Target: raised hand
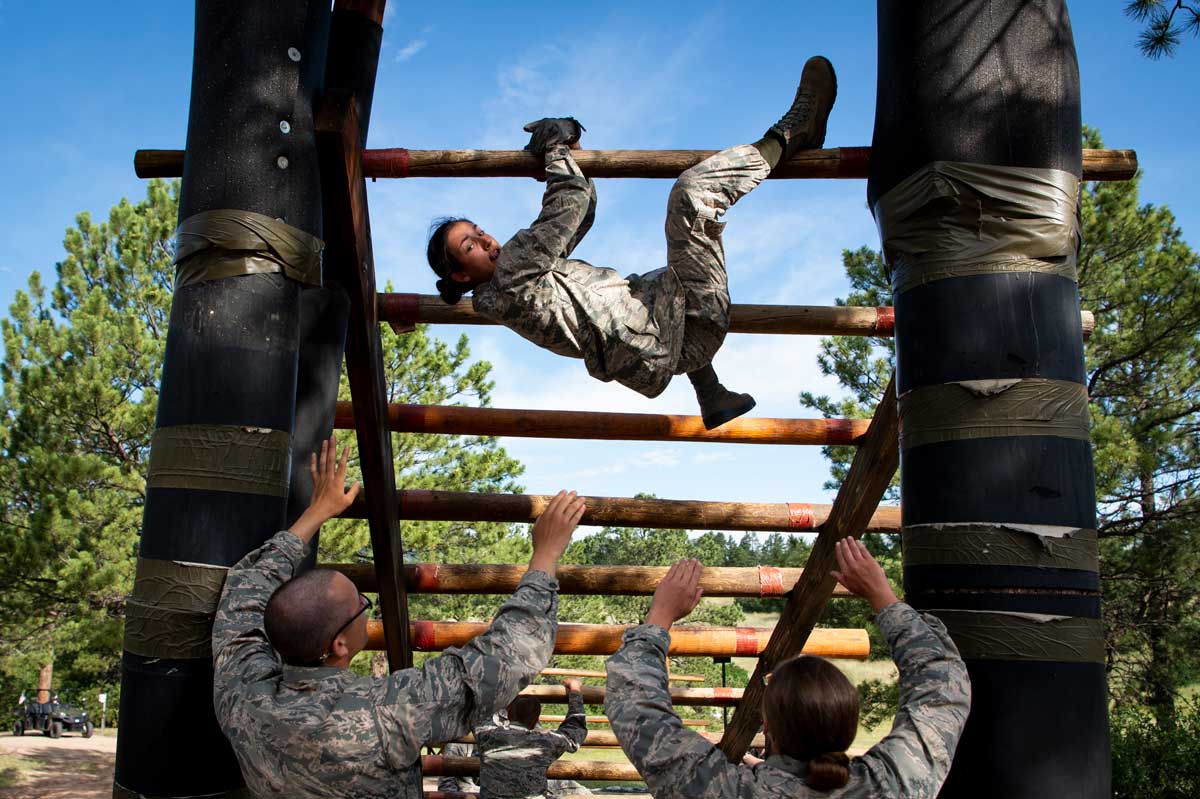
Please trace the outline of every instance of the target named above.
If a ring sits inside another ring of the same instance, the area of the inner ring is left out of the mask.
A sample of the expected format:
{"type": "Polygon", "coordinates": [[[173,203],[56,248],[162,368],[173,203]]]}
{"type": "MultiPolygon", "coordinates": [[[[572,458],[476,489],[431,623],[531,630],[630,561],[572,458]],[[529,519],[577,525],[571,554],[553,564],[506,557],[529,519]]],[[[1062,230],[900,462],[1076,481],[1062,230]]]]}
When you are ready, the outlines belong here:
{"type": "Polygon", "coordinates": [[[883,570],[865,546],[856,539],[847,537],[838,541],[835,546],[835,554],[839,568],[830,573],[835,579],[853,593],[868,600],[876,612],[898,601],[896,596],[883,570]]]}
{"type": "Polygon", "coordinates": [[[558,559],[564,551],[585,510],[584,500],[576,495],[575,491],[559,491],[550,501],[546,509],[537,520],[531,532],[533,547],[533,552],[529,566],[530,571],[542,571],[553,576],[558,559]]]}
{"type": "Polygon", "coordinates": [[[581,134],[585,129],[573,116],[563,118],[545,118],[526,124],[523,129],[532,135],[525,149],[542,156],[549,147],[559,144],[565,144],[574,149],[579,149],[578,144],[581,134]]]}
{"type": "Polygon", "coordinates": [[[338,459],[336,438],[332,437],[326,441],[322,441],[320,452],[310,455],[310,472],[313,482],[313,491],[309,506],[289,530],[307,544],[325,521],[344,512],[357,497],[360,491],[360,485],[357,481],[349,490],[344,487],[350,449],[346,447],[338,459]]]}
{"type": "Polygon", "coordinates": [[[581,692],[582,688],[582,683],[580,679],[576,678],[568,678],[562,682],[568,692],[581,692]]]}
{"type": "Polygon", "coordinates": [[[672,624],[686,616],[696,607],[703,595],[698,583],[704,567],[696,559],[683,559],[672,565],[654,593],[650,609],[645,618],[645,623],[659,626],[669,630],[672,624]]]}

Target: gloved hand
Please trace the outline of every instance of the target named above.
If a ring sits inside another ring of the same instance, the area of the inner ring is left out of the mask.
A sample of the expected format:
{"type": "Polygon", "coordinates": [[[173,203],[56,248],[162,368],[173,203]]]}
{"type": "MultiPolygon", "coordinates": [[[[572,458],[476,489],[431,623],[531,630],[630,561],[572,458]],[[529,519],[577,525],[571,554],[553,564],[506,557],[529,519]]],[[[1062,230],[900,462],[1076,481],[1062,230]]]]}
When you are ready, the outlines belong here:
{"type": "Polygon", "coordinates": [[[585,129],[573,116],[564,118],[545,118],[526,124],[523,129],[531,134],[530,142],[523,148],[538,155],[543,155],[550,146],[561,144],[569,145],[576,143],[585,129]]]}

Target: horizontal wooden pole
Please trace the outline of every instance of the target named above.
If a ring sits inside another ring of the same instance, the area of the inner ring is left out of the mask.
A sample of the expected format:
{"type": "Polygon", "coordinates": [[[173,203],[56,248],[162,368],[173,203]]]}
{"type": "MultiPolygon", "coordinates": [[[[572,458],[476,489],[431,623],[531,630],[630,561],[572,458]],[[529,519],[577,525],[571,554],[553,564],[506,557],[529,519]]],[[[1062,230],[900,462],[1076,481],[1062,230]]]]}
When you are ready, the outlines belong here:
{"type": "MultiPolygon", "coordinates": [[[[681,656],[730,656],[755,657],[766,645],[771,635],[771,628],[674,626],[671,630],[670,654],[681,656]]],[[[631,625],[603,624],[567,624],[559,625],[553,652],[559,654],[605,655],[614,653],[620,647],[622,635],[631,625]]],[[[461,646],[489,629],[490,624],[479,622],[450,622],[416,621],[409,626],[413,651],[440,651],[450,647],[461,646]]],[[[863,629],[819,628],[810,636],[803,649],[803,653],[831,658],[862,659],[869,657],[870,645],[868,633],[863,629]]],[[[385,643],[383,624],[376,620],[368,620],[368,650],[381,650],[385,643]]]]}
{"type": "MultiPolygon", "coordinates": [[[[714,723],[716,719],[711,720],[699,719],[682,719],[683,726],[696,727],[707,727],[714,723]]],[[[559,714],[543,714],[539,716],[539,721],[545,723],[560,723],[565,720],[566,716],[559,714]]],[[[586,720],[588,724],[601,724],[605,725],[610,724],[609,718],[602,716],[587,716],[586,720]]]]}
{"type": "MultiPolygon", "coordinates": [[[[480,794],[476,792],[459,792],[423,791],[423,799],[480,799],[480,794]]],[[[585,794],[559,794],[556,799],[595,799],[596,794],[592,793],[585,794]]],[[[618,795],[622,799],[654,799],[650,793],[622,793],[618,795]]]]}
{"type": "MultiPolygon", "coordinates": [[[[608,672],[596,670],[553,668],[547,668],[542,670],[541,674],[545,676],[556,676],[590,678],[606,679],[608,672]]],[[[684,675],[669,673],[667,678],[671,681],[688,682],[705,682],[705,677],[697,675],[684,675]]]]}
{"type": "MultiPolygon", "coordinates": [[[[892,306],[874,307],[850,306],[809,306],[733,304],[730,310],[730,333],[890,337],[894,335],[894,312],[892,306]]],[[[448,306],[439,296],[407,293],[382,293],[377,295],[379,321],[389,323],[397,333],[409,331],[417,324],[491,325],[496,323],[476,313],[468,297],[448,306]]],[[[1095,327],[1095,316],[1089,311],[1081,311],[1081,320],[1085,339],[1095,327]]]]}
{"type": "MultiPolygon", "coordinates": [[[[403,568],[407,592],[417,594],[511,594],[528,568],[523,564],[406,564],[403,568]]],[[[558,565],[557,572],[560,595],[620,595],[651,596],[666,574],[668,567],[590,565],[558,565]]],[[[800,577],[802,568],[756,567],[704,567],[699,584],[707,597],[783,598],[800,577]]],[[[321,564],[340,572],[351,579],[359,590],[368,593],[377,591],[377,577],[374,565],[370,563],[321,564]]],[[[846,598],[854,596],[840,584],[833,595],[846,598]]],[[[604,677],[602,671],[587,676],[604,677]]],[[[548,670],[542,673],[565,673],[548,670]]]]}
{"type": "MultiPolygon", "coordinates": [[[[582,745],[588,747],[616,747],[621,745],[613,731],[607,730],[589,730],[582,745]]],[[[719,742],[721,737],[720,733],[698,730],[697,734],[714,743],[719,742]]],[[[765,735],[759,734],[754,739],[751,746],[765,747],[765,735]]],[[[460,743],[474,743],[474,735],[469,734],[456,741],[460,743]]]]}
{"type": "MultiPolygon", "coordinates": [[[[412,150],[401,148],[364,150],[362,161],[363,175],[368,178],[537,177],[545,173],[541,159],[524,150],[412,150]]],[[[717,150],[577,150],[572,155],[584,173],[592,178],[674,178],[687,169],[714,154],[717,150]]],[[[771,178],[804,178],[863,179],[868,178],[870,147],[841,147],[815,150],[802,150],[771,173],[771,178]]],[[[1135,173],[1138,166],[1136,151],[1084,149],[1083,154],[1083,179],[1088,180],[1129,180],[1135,173]]],[[[135,172],[141,178],[182,176],[183,150],[137,150],[134,160],[135,172]]]]}
{"type": "MultiPolygon", "coordinates": [[[[552,779],[640,781],[641,777],[633,765],[627,762],[565,760],[559,759],[547,769],[547,777],[552,779]]],[[[453,757],[438,755],[422,756],[422,773],[426,776],[479,776],[479,759],[469,757],[453,757]]]]}
{"type": "MultiPolygon", "coordinates": [[[[581,525],[676,529],[799,532],[817,532],[829,514],[831,505],[811,503],[753,503],[588,496],[581,525]]],[[[416,520],[532,523],[542,514],[552,496],[537,495],[416,490],[397,491],[401,519],[416,520]]],[[[864,532],[898,533],[900,529],[900,510],[898,506],[879,506],[864,532]]],[[[346,518],[364,518],[365,507],[361,497],[342,516],[346,518]]]]}
{"type": "MultiPolygon", "coordinates": [[[[695,688],[679,688],[673,687],[669,689],[673,705],[691,706],[735,707],[742,699],[742,689],[727,687],[695,688]]],[[[520,692],[522,696],[531,696],[540,700],[545,704],[565,704],[567,700],[567,690],[562,685],[529,685],[520,692]]],[[[606,686],[583,685],[580,690],[585,704],[598,705],[604,704],[606,693],[606,686]]]]}
{"type": "MultiPolygon", "coordinates": [[[[388,408],[388,427],[395,432],[459,435],[604,440],[679,441],[796,445],[854,445],[866,431],[870,419],[788,419],[741,417],[712,430],[706,430],[700,416],[633,413],[507,409],[452,406],[390,404],[388,408]]],[[[337,402],[334,427],[338,429],[355,429],[352,403],[337,402]]]]}

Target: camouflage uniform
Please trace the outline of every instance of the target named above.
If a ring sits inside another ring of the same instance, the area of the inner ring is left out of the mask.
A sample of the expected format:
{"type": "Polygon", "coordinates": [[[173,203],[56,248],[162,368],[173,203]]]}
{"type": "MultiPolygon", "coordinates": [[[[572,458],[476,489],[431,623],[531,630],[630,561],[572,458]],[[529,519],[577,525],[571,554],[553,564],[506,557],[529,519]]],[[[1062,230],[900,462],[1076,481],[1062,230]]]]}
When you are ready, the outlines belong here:
{"type": "Polygon", "coordinates": [[[530,228],[520,231],[502,247],[492,280],[474,289],[473,306],[478,313],[508,327],[529,340],[560,355],[584,359],[589,374],[602,381],[616,381],[651,398],[661,394],[673,376],[705,367],[721,346],[729,324],[729,296],[719,216],[768,176],[771,168],[754,147],[745,144],[720,152],[682,173],[670,193],[666,218],[667,268],[622,278],[614,271],[568,257],[593,223],[596,199],[594,183],[584,176],[565,145],[549,147],[545,155],[546,187],[540,215],[530,228]]]}
{"type": "Polygon", "coordinates": [[[232,744],[248,786],[256,797],[421,797],[419,758],[421,747],[461,737],[479,720],[506,706],[550,659],[557,628],[557,581],[543,572],[531,571],[523,577],[516,592],[499,610],[488,632],[427,662],[421,668],[404,670],[382,678],[359,676],[345,668],[285,666],[266,638],[262,623],[265,606],[274,589],[298,573],[306,548],[292,533],[284,530],[230,569],[213,627],[215,711],[218,722],[232,744]]]}
{"type": "Polygon", "coordinates": [[[480,782],[481,799],[527,799],[554,795],[548,789],[546,771],[564,753],[577,751],[587,734],[586,717],[581,693],[571,690],[568,695],[568,714],[555,731],[531,729],[496,715],[490,723],[476,728],[475,734],[481,761],[480,782]]]}
{"type": "MultiPolygon", "coordinates": [[[[463,776],[442,776],[438,779],[437,790],[441,792],[477,792],[478,784],[472,778],[463,776]]],[[[443,756],[461,758],[478,758],[475,745],[468,743],[453,742],[446,745],[442,752],[443,756]]]]}
{"type": "Polygon", "coordinates": [[[948,771],[969,710],[970,686],[966,668],[943,624],[932,616],[920,614],[905,603],[896,603],[879,612],[875,621],[889,642],[900,676],[899,709],[889,736],[850,763],[850,780],[844,788],[828,793],[809,788],[804,781],[808,764],[778,754],[755,766],[730,764],[718,747],[683,726],[671,707],[665,664],[669,634],[658,626],[642,625],[625,633],[623,647],[608,661],[606,713],[623,748],[657,799],[745,799],[827,797],[842,799],[934,798],[948,771]]]}

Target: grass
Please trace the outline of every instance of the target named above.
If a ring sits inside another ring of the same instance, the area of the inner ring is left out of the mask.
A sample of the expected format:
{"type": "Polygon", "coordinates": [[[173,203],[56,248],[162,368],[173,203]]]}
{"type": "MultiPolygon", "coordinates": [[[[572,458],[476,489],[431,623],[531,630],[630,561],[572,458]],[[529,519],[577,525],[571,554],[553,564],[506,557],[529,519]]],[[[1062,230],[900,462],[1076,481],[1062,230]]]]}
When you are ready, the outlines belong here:
{"type": "Polygon", "coordinates": [[[46,764],[41,761],[27,757],[4,754],[0,754],[0,789],[15,787],[23,782],[26,773],[39,770],[45,768],[46,764]]]}

